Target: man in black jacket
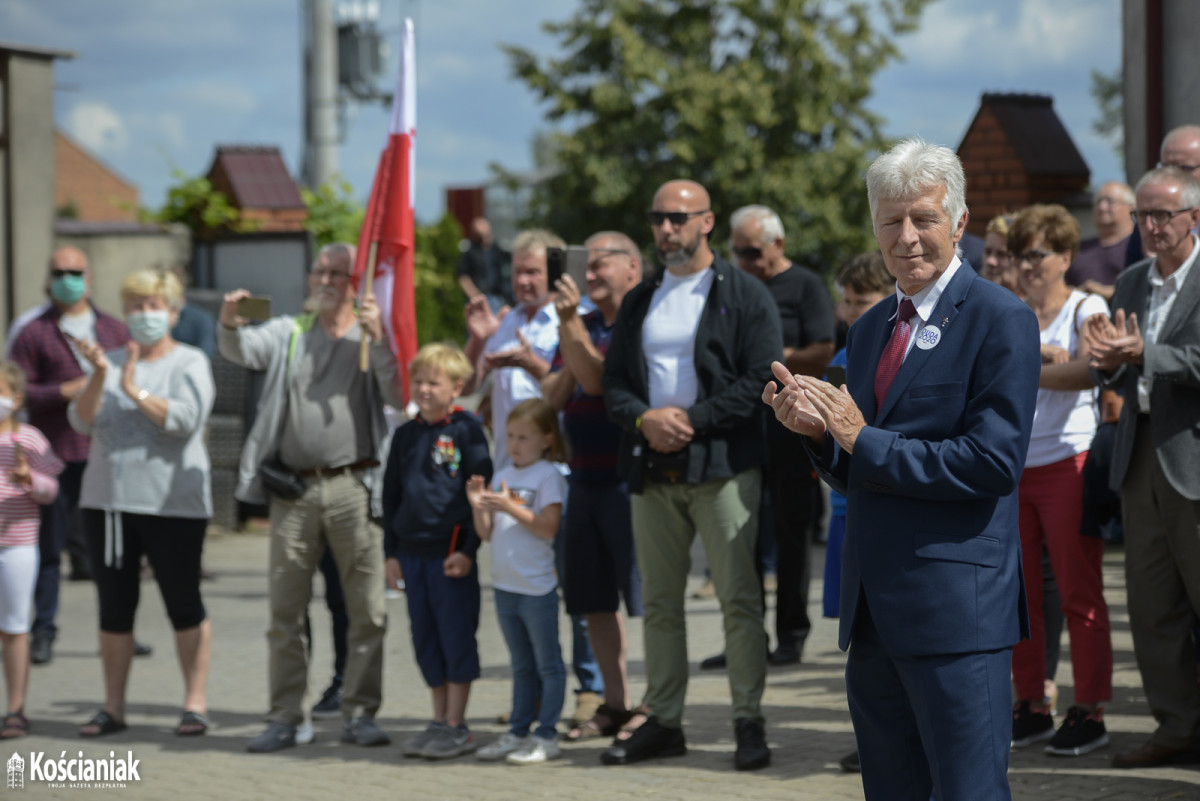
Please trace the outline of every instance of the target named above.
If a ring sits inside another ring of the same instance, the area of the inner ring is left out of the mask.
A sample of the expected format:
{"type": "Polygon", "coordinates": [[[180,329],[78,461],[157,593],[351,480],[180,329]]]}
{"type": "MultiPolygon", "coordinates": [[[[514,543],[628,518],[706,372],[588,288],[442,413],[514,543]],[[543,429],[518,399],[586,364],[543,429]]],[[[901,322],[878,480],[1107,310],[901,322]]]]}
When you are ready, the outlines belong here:
{"type": "Polygon", "coordinates": [[[769,764],[760,704],[765,681],[766,646],[755,554],[764,452],[757,401],[762,380],[770,378],[770,362],[781,357],[780,321],[776,305],[762,283],[714,255],[706,241],[716,222],[706,189],[693,181],[675,180],[658,188],[649,217],[663,274],[629,291],[618,315],[604,367],[605,402],[611,417],[623,430],[618,470],[629,484],[637,559],[643,579],[648,722],[601,755],[605,764],[624,764],[657,757],[681,755],[687,751],[681,725],[688,673],[684,604],[690,545],[697,532],[702,539],[725,620],[727,662],[737,743],[734,766],[745,771],[769,764]]]}

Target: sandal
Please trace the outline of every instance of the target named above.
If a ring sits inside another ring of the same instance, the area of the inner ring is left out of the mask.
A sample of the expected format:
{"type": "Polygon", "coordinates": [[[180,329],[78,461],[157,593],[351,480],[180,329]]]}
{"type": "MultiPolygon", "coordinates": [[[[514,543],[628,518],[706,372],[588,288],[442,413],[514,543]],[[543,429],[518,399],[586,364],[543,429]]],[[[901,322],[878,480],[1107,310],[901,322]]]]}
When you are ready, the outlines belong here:
{"type": "Polygon", "coordinates": [[[29,727],[28,721],[24,714],[20,712],[15,712],[6,714],[3,720],[3,727],[0,731],[0,739],[11,739],[24,736],[28,733],[29,727]]]}
{"type": "Polygon", "coordinates": [[[629,717],[625,723],[621,726],[615,737],[616,741],[621,741],[628,740],[636,730],[646,723],[650,716],[650,710],[642,704],[629,711],[629,717]]]}
{"type": "Polygon", "coordinates": [[[127,729],[127,724],[114,718],[108,711],[102,709],[93,716],[89,721],[79,728],[79,736],[84,737],[97,737],[120,732],[127,729]],[[84,731],[90,727],[96,731],[84,731]]]}
{"type": "Polygon", "coordinates": [[[601,704],[591,718],[583,723],[570,729],[563,737],[568,741],[576,741],[600,737],[613,737],[632,716],[633,711],[616,709],[606,704],[601,704]]]}
{"type": "Polygon", "coordinates": [[[208,730],[210,723],[206,716],[200,713],[190,710],[185,710],[181,716],[179,724],[175,730],[176,736],[197,736],[205,734],[208,730]]]}

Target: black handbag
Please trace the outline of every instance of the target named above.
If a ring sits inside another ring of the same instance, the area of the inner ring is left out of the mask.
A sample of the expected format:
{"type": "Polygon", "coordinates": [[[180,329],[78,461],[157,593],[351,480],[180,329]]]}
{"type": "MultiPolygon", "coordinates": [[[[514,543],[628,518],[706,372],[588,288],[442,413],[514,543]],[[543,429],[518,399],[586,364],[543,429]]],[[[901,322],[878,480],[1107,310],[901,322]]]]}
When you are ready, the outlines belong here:
{"type": "Polygon", "coordinates": [[[286,500],[293,500],[299,498],[304,494],[306,487],[304,480],[299,474],[282,464],[275,456],[263,461],[259,467],[258,475],[265,490],[275,497],[286,500]]]}
{"type": "Polygon", "coordinates": [[[644,475],[646,480],[668,484],[683,484],[688,482],[689,447],[670,454],[664,454],[646,447],[645,468],[644,475]]]}

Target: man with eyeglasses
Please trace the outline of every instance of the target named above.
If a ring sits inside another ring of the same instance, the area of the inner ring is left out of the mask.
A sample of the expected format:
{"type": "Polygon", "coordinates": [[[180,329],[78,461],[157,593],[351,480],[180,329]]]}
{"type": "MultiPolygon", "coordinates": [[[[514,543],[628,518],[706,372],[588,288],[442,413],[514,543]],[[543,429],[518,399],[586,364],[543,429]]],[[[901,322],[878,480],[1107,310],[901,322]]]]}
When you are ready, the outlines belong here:
{"type": "Polygon", "coordinates": [[[377,530],[370,525],[370,481],[378,482],[379,449],[388,433],[383,406],[403,406],[396,384],[397,363],[384,334],[379,307],[368,291],[357,305],[353,282],[354,246],[336,242],[321,249],[308,278],[310,312],[299,316],[282,315],[253,328],[238,312],[238,302],[250,294],[242,288],[224,295],[218,334],[219,353],[231,362],[265,373],[256,418],[243,447],[235,497],[249,503],[269,502],[271,523],[268,727],[246,745],[249,752],[275,752],[312,739],[304,705],[308,673],[305,627],[314,571],[328,548],[337,566],[348,618],[347,657],[340,709],[344,723],[343,740],[362,746],[386,745],[391,738],[373,721],[382,701],[382,667],[386,619],[384,554],[377,530]],[[264,463],[273,474],[290,474],[299,486],[292,492],[265,492],[262,475],[264,463]],[[368,371],[359,369],[362,337],[370,339],[368,371]]]}
{"type": "Polygon", "coordinates": [[[1112,302],[1113,318],[1091,317],[1084,326],[1095,375],[1103,387],[1117,389],[1126,401],[1117,425],[1110,486],[1121,494],[1125,535],[1127,592],[1134,648],[1149,706],[1159,725],[1148,741],[1114,756],[1114,767],[1150,767],[1192,761],[1200,748],[1200,708],[1192,630],[1200,608],[1200,502],[1200,364],[1200,241],[1193,231],[1200,222],[1200,186],[1193,174],[1178,167],[1161,167],[1147,173],[1137,184],[1134,216],[1146,247],[1156,255],[1130,267],[1117,280],[1112,302]]]}
{"type": "Polygon", "coordinates": [[[1134,194],[1127,184],[1117,181],[1111,181],[1102,185],[1095,195],[1093,203],[1093,218],[1098,235],[1081,243],[1079,252],[1065,274],[1067,284],[1111,300],[1116,275],[1125,269],[1126,251],[1134,226],[1129,214],[1134,204],[1134,194]]]}
{"type": "MultiPolygon", "coordinates": [[[[785,254],[784,228],[780,217],[767,206],[753,205],[737,209],[731,216],[731,248],[737,266],[764,282],[777,306],[781,321],[784,362],[792,372],[821,378],[835,351],[835,327],[832,301],[822,280],[813,272],[793,263],[785,254]]],[[[768,659],[773,666],[799,663],[811,625],[807,609],[810,573],[808,557],[817,505],[818,479],[796,435],[770,416],[767,424],[765,480],[769,491],[777,554],[776,562],[777,580],[775,628],[777,646],[768,659]]]]}
{"type": "Polygon", "coordinates": [[[63,247],[54,251],[49,262],[47,288],[51,305],[23,328],[11,344],[11,359],[25,371],[28,380],[25,402],[30,424],[41,430],[66,466],[59,478],[60,491],[54,503],[41,507],[41,524],[39,534],[40,563],[35,595],[35,617],[31,629],[30,658],[35,665],[50,662],[58,631],[55,621],[58,607],[62,549],[67,548],[71,559],[71,579],[87,579],[91,577],[78,507],[81,482],[89,451],[89,437],[76,432],[67,421],[67,406],[84,387],[93,368],[81,352],[84,344],[97,343],[106,350],[122,347],[130,339],[125,323],[95,308],[90,301],[91,275],[87,257],[76,247],[63,247]]]}
{"type": "Polygon", "coordinates": [[[763,606],[755,555],[764,449],[757,395],[773,360],[782,358],[779,314],[764,284],[715,255],[707,242],[715,223],[707,189],[692,180],[673,180],[658,188],[648,216],[662,273],[629,291],[618,314],[604,368],[605,403],[612,419],[623,429],[618,471],[629,484],[635,546],[643,583],[648,720],[626,740],[617,742],[601,756],[604,764],[623,764],[686,753],[682,722],[688,672],[684,594],[690,561],[689,548],[697,533],[703,542],[724,621],[725,644],[736,740],[735,767],[741,771],[762,768],[770,762],[761,707],[767,648],[762,622],[763,606]]]}
{"type": "MultiPolygon", "coordinates": [[[[1200,182],[1200,125],[1186,124],[1174,128],[1165,135],[1160,147],[1160,159],[1156,167],[1176,167],[1190,174],[1200,182]]],[[[1140,227],[1134,227],[1126,252],[1126,264],[1131,265],[1149,256],[1154,256],[1153,252],[1143,246],[1140,227]]],[[[1192,233],[1200,233],[1195,227],[1192,233]]]]}
{"type": "Polygon", "coordinates": [[[640,579],[634,558],[628,487],[616,473],[620,430],[608,417],[603,398],[604,363],[618,312],[627,293],[641,280],[641,257],[636,244],[624,233],[604,230],[587,238],[586,292],[596,308],[585,314],[579,313],[580,289],[569,274],[555,282],[559,340],[550,375],[541,382],[546,401],[562,413],[563,431],[569,442],[569,498],[564,511],[562,550],[562,588],[568,615],[586,617],[586,633],[603,680],[604,703],[567,732],[568,741],[614,735],[638,713],[630,699],[626,663],[627,638],[619,603],[622,597],[630,617],[643,615],[640,579]]]}

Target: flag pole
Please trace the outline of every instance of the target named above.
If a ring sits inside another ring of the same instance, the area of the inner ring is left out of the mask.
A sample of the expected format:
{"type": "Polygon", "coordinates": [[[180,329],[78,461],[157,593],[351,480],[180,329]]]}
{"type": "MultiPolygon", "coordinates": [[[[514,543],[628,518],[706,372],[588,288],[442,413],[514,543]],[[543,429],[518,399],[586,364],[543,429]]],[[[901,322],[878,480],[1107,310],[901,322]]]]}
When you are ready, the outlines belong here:
{"type": "MultiPolygon", "coordinates": [[[[372,241],[370,245],[368,261],[365,281],[363,285],[366,289],[366,293],[372,293],[377,254],[377,241],[372,241]]],[[[360,343],[359,366],[361,372],[367,372],[369,365],[368,342],[369,338],[364,330],[360,343]]],[[[382,319],[380,323],[382,328],[382,319]]]]}

